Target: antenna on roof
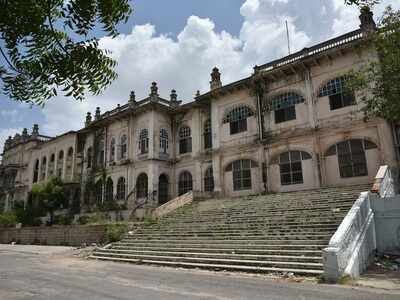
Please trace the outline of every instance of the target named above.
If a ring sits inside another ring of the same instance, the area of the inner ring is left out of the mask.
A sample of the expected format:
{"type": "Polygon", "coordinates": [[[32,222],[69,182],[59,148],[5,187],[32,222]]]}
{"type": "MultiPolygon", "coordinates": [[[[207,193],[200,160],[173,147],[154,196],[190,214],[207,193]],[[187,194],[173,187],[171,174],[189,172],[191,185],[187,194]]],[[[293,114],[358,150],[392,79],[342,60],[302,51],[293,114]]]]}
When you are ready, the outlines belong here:
{"type": "Polygon", "coordinates": [[[285,21],[286,25],[287,40],[288,46],[288,52],[289,56],[291,54],[290,43],[290,39],[288,26],[288,22],[287,20],[285,21]]]}

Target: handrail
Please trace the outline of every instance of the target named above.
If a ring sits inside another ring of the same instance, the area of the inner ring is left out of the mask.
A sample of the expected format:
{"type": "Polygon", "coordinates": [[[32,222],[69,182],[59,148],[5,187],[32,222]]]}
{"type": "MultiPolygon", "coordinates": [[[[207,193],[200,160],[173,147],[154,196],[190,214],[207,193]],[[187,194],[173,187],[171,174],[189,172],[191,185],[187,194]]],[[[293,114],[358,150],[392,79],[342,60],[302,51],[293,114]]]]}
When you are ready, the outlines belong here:
{"type": "Polygon", "coordinates": [[[365,270],[373,256],[373,253],[376,248],[375,230],[374,223],[374,215],[370,205],[370,198],[372,194],[368,192],[363,192],[345,217],[337,230],[331,239],[327,248],[323,249],[324,269],[324,276],[327,281],[336,282],[344,275],[348,275],[352,277],[358,277],[361,272],[365,270]]]}

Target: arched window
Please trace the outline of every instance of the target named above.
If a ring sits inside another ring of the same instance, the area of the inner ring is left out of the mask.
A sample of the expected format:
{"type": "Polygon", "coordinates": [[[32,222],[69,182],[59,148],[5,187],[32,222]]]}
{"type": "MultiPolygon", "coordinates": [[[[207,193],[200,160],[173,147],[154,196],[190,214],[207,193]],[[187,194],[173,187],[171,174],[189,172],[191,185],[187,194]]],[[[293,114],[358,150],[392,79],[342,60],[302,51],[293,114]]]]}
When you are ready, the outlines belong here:
{"type": "Polygon", "coordinates": [[[105,200],[111,202],[109,201],[113,201],[113,180],[110,178],[108,178],[106,183],[105,200]]]}
{"type": "Polygon", "coordinates": [[[193,182],[191,173],[187,171],[183,171],[179,176],[178,187],[179,196],[187,193],[193,190],[193,182]]]}
{"type": "Polygon", "coordinates": [[[125,160],[123,159],[127,159],[127,137],[125,134],[121,136],[120,141],[120,159],[125,160]]]}
{"type": "Polygon", "coordinates": [[[296,112],[295,105],[304,102],[304,98],[300,95],[296,93],[292,92],[287,92],[274,96],[270,101],[270,110],[274,112],[275,119],[275,123],[280,123],[296,119],[296,112]]]}
{"type": "Polygon", "coordinates": [[[64,165],[64,152],[65,151],[61,150],[58,155],[57,168],[57,177],[62,178],[64,165]]]}
{"type": "Polygon", "coordinates": [[[233,182],[233,187],[234,191],[247,190],[251,189],[252,187],[251,169],[252,167],[256,167],[257,165],[256,163],[250,160],[245,159],[243,160],[239,160],[235,161],[227,166],[226,171],[228,172],[232,172],[233,182]]]}
{"type": "Polygon", "coordinates": [[[209,118],[204,124],[204,129],[203,133],[204,137],[204,147],[205,149],[209,149],[212,148],[212,136],[211,121],[209,118]]]}
{"type": "Polygon", "coordinates": [[[148,153],[149,147],[149,136],[148,129],[142,129],[139,136],[139,148],[140,154],[144,154],[148,153]]]}
{"type": "Polygon", "coordinates": [[[303,182],[302,164],[302,160],[307,160],[312,158],[311,155],[306,152],[300,151],[289,151],[279,155],[279,162],[280,171],[281,185],[285,185],[302,184],[303,182]]]}
{"type": "Polygon", "coordinates": [[[168,131],[165,129],[163,127],[160,131],[160,153],[165,154],[167,154],[169,146],[169,140],[168,131]]]}
{"type": "Polygon", "coordinates": [[[71,179],[72,174],[73,156],[74,150],[71,146],[68,150],[67,154],[66,165],[66,173],[65,175],[68,180],[71,179]]]}
{"type": "Polygon", "coordinates": [[[96,202],[99,204],[103,202],[103,183],[101,179],[97,181],[95,187],[95,192],[96,202]]]}
{"type": "Polygon", "coordinates": [[[110,142],[110,162],[114,162],[115,158],[116,145],[115,138],[112,138],[110,142]]]}
{"type": "Polygon", "coordinates": [[[228,114],[227,114],[223,120],[223,123],[229,123],[230,125],[230,133],[231,135],[246,131],[247,131],[247,118],[254,115],[253,111],[247,106],[241,106],[233,108],[228,114]]]}
{"type": "Polygon", "coordinates": [[[87,150],[87,168],[91,168],[92,167],[93,155],[93,151],[92,147],[89,147],[87,150]]]}
{"type": "Polygon", "coordinates": [[[105,145],[104,138],[105,137],[101,136],[98,143],[97,161],[98,166],[104,166],[105,160],[105,145]]]}
{"type": "Polygon", "coordinates": [[[125,182],[125,178],[124,177],[120,177],[118,180],[117,185],[117,200],[125,200],[126,190],[125,182]]]}
{"type": "Polygon", "coordinates": [[[204,178],[204,189],[206,192],[210,192],[214,191],[214,182],[213,173],[213,169],[214,168],[210,167],[206,170],[204,178]]]}
{"type": "Polygon", "coordinates": [[[319,91],[319,97],[323,97],[327,96],[329,97],[330,107],[331,110],[335,110],[338,109],[355,104],[355,97],[353,92],[346,90],[346,82],[349,78],[346,76],[342,76],[333,79],[327,82],[319,91]]]}
{"type": "Polygon", "coordinates": [[[353,139],[351,140],[344,141],[330,147],[326,153],[325,156],[337,155],[339,167],[340,175],[342,178],[346,178],[362,176],[367,176],[368,174],[367,163],[365,154],[366,150],[378,148],[375,144],[369,141],[360,139],[353,139]]]}
{"type": "Polygon", "coordinates": [[[53,154],[55,153],[51,154],[49,163],[48,170],[49,177],[52,177],[54,175],[55,159],[55,154],[53,154]]]}
{"type": "Polygon", "coordinates": [[[136,197],[139,198],[146,198],[148,194],[148,178],[147,174],[143,173],[142,173],[138,176],[136,184],[136,197]]]}
{"type": "Polygon", "coordinates": [[[39,160],[36,160],[34,167],[33,178],[33,183],[36,183],[38,181],[39,175],[39,164],[40,164],[39,160]]]}
{"type": "Polygon", "coordinates": [[[192,142],[191,131],[190,127],[186,126],[184,126],[180,128],[179,133],[179,153],[182,154],[188,153],[192,152],[192,142]]]}
{"type": "Polygon", "coordinates": [[[41,169],[41,173],[40,180],[43,180],[41,181],[45,180],[46,174],[47,162],[47,158],[45,157],[42,158],[41,169]]]}
{"type": "Polygon", "coordinates": [[[158,189],[158,193],[159,205],[161,205],[169,201],[169,183],[167,175],[163,174],[162,173],[159,177],[158,189]]]}

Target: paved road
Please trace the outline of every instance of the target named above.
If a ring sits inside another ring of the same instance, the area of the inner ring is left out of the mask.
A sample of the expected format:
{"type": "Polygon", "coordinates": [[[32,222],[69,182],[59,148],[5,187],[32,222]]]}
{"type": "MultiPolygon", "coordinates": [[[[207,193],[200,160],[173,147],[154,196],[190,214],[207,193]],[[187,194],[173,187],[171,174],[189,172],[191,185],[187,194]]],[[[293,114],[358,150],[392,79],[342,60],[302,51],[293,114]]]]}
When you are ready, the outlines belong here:
{"type": "Polygon", "coordinates": [[[353,299],[399,299],[400,295],[392,294],[388,291],[374,290],[362,290],[344,287],[306,283],[291,283],[257,277],[219,274],[208,272],[161,268],[95,261],[89,261],[71,256],[71,250],[67,248],[47,248],[24,246],[8,246],[0,245],[0,300],[29,299],[38,299],[42,300],[53,299],[59,300],[70,299],[94,299],[98,300],[107,299],[124,299],[145,300],[208,299],[224,300],[233,299],[322,299],[326,300],[353,299]]]}

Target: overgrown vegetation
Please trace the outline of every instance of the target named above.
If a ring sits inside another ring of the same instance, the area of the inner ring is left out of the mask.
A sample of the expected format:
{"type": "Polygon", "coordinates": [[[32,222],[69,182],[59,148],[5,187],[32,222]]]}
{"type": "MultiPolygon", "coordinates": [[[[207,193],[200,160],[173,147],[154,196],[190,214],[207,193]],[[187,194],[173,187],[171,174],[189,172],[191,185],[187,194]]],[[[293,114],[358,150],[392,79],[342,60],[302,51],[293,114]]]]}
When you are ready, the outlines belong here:
{"type": "MultiPolygon", "coordinates": [[[[376,31],[370,32],[369,37],[369,41],[376,50],[377,58],[370,61],[367,66],[359,70],[355,70],[351,75],[352,79],[350,83],[350,88],[358,92],[360,96],[365,103],[364,111],[366,119],[373,117],[380,117],[392,122],[398,122],[400,119],[400,85],[398,84],[400,81],[400,10],[393,10],[389,5],[384,12],[378,23],[378,27],[376,31]]],[[[367,9],[375,3],[380,1],[345,1],[351,3],[361,6],[361,9],[367,9]]]]}
{"type": "Polygon", "coordinates": [[[110,242],[116,242],[121,240],[128,229],[128,225],[124,223],[116,223],[114,224],[108,224],[106,230],[106,237],[109,243],[110,242]]]}
{"type": "Polygon", "coordinates": [[[8,227],[15,226],[18,222],[18,220],[16,214],[13,212],[6,212],[0,214],[0,227],[8,227]]]}

